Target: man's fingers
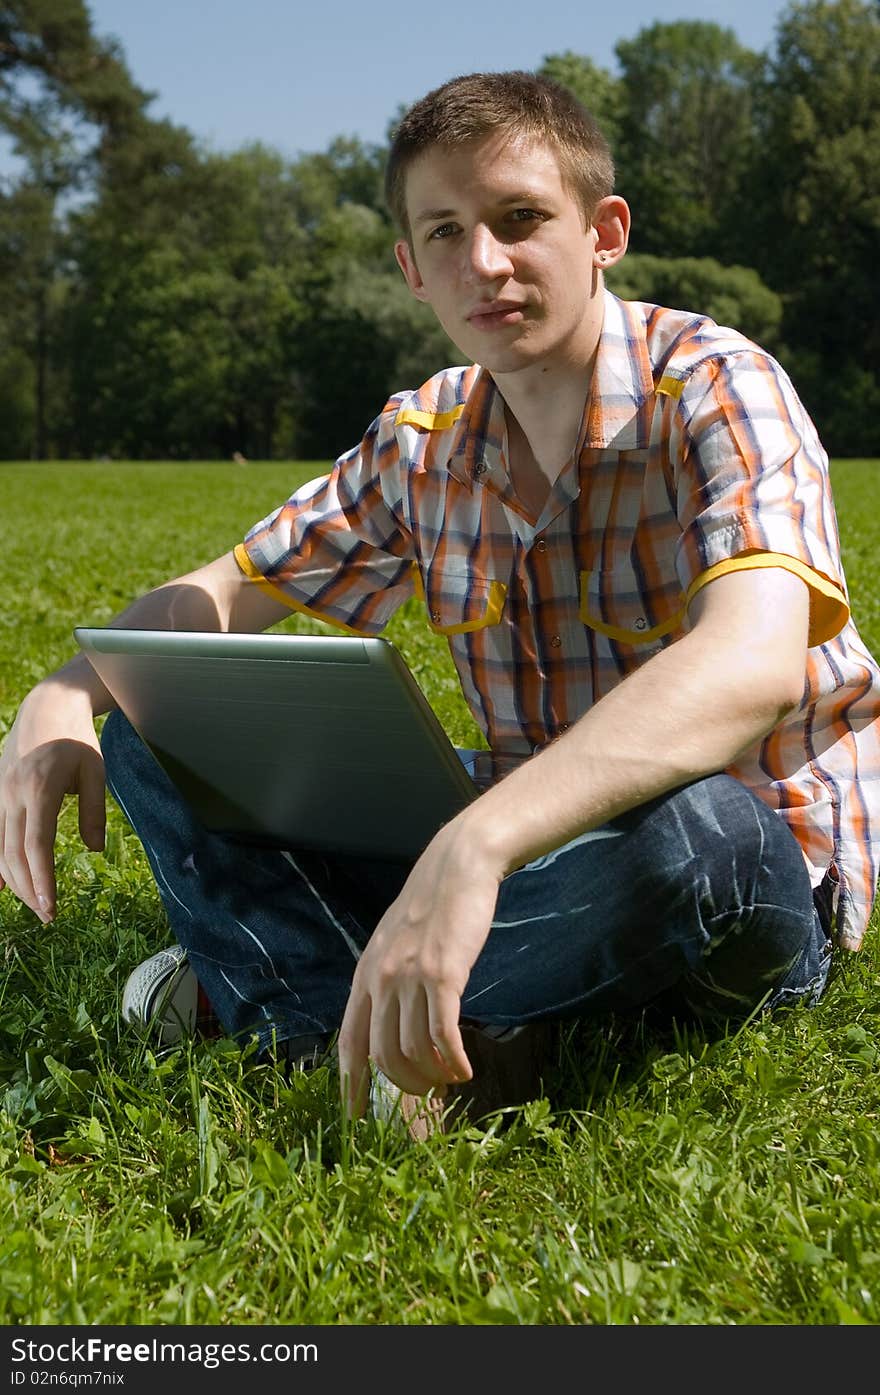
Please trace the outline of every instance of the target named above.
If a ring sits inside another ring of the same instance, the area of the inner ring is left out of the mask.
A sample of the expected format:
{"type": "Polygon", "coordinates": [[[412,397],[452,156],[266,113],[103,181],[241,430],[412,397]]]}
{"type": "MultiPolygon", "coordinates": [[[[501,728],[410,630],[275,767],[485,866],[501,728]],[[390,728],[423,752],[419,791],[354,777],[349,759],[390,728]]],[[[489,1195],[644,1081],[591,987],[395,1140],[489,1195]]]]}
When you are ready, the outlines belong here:
{"type": "Polygon", "coordinates": [[[337,1044],[342,1099],[345,1112],[348,1118],[359,1118],[365,1111],[369,1098],[370,1075],[369,1064],[369,1048],[371,1003],[368,996],[357,994],[352,990],[339,1033],[337,1044]]]}
{"type": "Polygon", "coordinates": [[[443,998],[443,1007],[438,1000],[432,1019],[430,1004],[431,995],[422,982],[410,985],[401,997],[386,1003],[381,1015],[374,1008],[371,1020],[369,1052],[371,1058],[391,1081],[407,1094],[422,1096],[433,1090],[445,1091],[448,1085],[471,1078],[472,1072],[463,1044],[457,1022],[459,998],[454,991],[448,991],[443,998]]]}
{"type": "Polygon", "coordinates": [[[27,901],[45,923],[54,917],[56,909],[56,885],[54,867],[54,845],[57,828],[57,810],[49,806],[31,812],[27,817],[24,839],[25,854],[35,902],[27,901]]]}
{"type": "Polygon", "coordinates": [[[465,1049],[459,1025],[460,996],[452,990],[438,989],[428,997],[428,1026],[432,1042],[452,1081],[464,1081],[472,1079],[473,1071],[465,1049]]]}
{"type": "Polygon", "coordinates": [[[381,1017],[374,1010],[371,1023],[370,1056],[389,1079],[406,1093],[420,1096],[451,1079],[430,1039],[426,1004],[423,991],[416,991],[402,1002],[394,998],[387,1003],[381,1017]]]}
{"type": "Polygon", "coordinates": [[[105,845],[106,816],[105,779],[104,761],[98,751],[90,750],[83,755],[78,778],[79,814],[80,835],[86,847],[93,851],[102,851],[105,845]]]}
{"type": "Polygon", "coordinates": [[[56,903],[54,848],[59,813],[66,795],[80,795],[80,831],[86,846],[98,851],[104,844],[103,765],[93,725],[78,698],[72,701],[74,735],[64,734],[67,724],[61,690],[51,686],[41,693],[39,686],[24,701],[0,752],[0,882],[47,923],[55,915],[56,903]]]}
{"type": "Polygon", "coordinates": [[[46,923],[54,911],[54,875],[47,885],[39,870],[34,876],[34,868],[40,869],[41,865],[36,854],[35,829],[29,828],[25,809],[6,813],[3,826],[2,859],[0,866],[4,881],[13,894],[37,914],[46,923]]]}
{"type": "Polygon", "coordinates": [[[4,853],[6,817],[3,808],[0,806],[0,889],[8,888],[14,894],[14,890],[9,883],[7,866],[4,853]]]}
{"type": "Polygon", "coordinates": [[[37,909],[35,893],[24,850],[24,840],[25,820],[24,811],[7,811],[4,821],[2,852],[2,871],[6,884],[13,894],[34,910],[37,909]]]}
{"type": "Polygon", "coordinates": [[[80,831],[86,846],[98,851],[103,846],[105,813],[103,761],[98,751],[83,743],[75,743],[76,763],[72,777],[69,765],[52,768],[45,761],[32,761],[29,770],[5,782],[2,830],[0,834],[0,876],[7,887],[46,923],[55,916],[57,894],[54,863],[54,848],[59,813],[66,793],[78,793],[80,797],[80,831]]]}

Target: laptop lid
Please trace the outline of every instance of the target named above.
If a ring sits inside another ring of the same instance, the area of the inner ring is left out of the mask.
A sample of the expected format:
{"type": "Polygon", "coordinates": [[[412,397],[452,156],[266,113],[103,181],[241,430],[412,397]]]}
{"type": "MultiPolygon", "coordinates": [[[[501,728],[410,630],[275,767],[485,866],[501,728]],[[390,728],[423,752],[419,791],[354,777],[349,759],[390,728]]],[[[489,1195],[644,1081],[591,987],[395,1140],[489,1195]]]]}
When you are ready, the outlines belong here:
{"type": "Polygon", "coordinates": [[[416,858],[439,828],[479,793],[398,650],[388,640],[353,636],[207,633],[76,627],[75,637],[113,698],[204,825],[215,832],[292,849],[307,848],[383,857],[416,858]]]}

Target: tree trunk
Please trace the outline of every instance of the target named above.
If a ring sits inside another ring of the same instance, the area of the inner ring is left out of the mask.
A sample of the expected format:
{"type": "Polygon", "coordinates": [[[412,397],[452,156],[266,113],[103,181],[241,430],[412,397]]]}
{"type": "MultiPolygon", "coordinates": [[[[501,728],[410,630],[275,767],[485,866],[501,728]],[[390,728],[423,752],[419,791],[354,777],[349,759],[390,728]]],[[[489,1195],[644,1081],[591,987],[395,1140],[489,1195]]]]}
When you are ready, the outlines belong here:
{"type": "Polygon", "coordinates": [[[44,461],[47,457],[47,432],[48,326],[47,297],[45,288],[41,288],[37,295],[36,358],[35,364],[36,380],[36,407],[35,458],[44,461]]]}

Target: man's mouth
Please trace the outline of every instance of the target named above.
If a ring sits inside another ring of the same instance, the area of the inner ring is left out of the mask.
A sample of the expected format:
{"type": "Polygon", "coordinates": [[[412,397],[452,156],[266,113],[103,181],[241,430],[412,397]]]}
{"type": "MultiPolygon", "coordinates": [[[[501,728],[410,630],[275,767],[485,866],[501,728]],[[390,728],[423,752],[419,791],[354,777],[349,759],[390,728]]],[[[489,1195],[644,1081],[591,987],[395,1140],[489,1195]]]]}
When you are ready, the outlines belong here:
{"type": "Polygon", "coordinates": [[[481,330],[491,330],[519,323],[524,319],[524,308],[523,303],[499,300],[480,304],[468,313],[467,320],[472,326],[481,330]]]}

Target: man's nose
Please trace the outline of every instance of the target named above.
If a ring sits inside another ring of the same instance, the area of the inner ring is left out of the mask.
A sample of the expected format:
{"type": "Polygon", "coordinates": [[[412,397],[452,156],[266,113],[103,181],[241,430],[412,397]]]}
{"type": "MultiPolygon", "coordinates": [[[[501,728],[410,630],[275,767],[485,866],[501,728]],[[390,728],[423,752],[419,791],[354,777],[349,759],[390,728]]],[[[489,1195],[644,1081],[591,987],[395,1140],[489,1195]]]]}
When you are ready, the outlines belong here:
{"type": "Polygon", "coordinates": [[[468,268],[475,277],[482,280],[492,280],[512,275],[514,270],[508,246],[497,238],[491,227],[481,224],[475,227],[468,245],[468,268]]]}

